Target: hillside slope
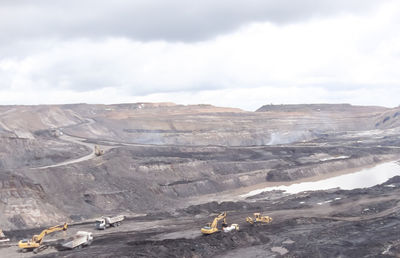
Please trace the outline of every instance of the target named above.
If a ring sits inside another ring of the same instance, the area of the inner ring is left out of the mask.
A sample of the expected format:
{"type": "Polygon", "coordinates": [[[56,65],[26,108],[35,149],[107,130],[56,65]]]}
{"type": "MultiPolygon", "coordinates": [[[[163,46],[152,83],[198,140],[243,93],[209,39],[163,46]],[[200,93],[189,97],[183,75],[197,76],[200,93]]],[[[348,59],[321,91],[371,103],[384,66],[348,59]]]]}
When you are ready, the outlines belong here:
{"type": "Polygon", "coordinates": [[[170,103],[138,103],[134,104],[106,105],[12,106],[0,107],[0,173],[2,181],[0,212],[5,215],[0,218],[0,225],[5,229],[44,225],[59,220],[77,221],[96,217],[105,213],[144,213],[171,210],[188,204],[192,201],[208,201],[208,194],[229,191],[265,182],[280,182],[333,173],[339,171],[361,167],[397,157],[400,151],[399,133],[394,122],[389,129],[381,128],[377,130],[376,121],[387,115],[395,116],[397,110],[375,107],[355,107],[348,105],[308,105],[267,107],[255,112],[247,112],[237,109],[216,107],[208,105],[183,106],[170,103]],[[90,154],[95,143],[106,150],[105,155],[98,157],[90,154]],[[67,161],[69,165],[61,165],[67,161]]]}

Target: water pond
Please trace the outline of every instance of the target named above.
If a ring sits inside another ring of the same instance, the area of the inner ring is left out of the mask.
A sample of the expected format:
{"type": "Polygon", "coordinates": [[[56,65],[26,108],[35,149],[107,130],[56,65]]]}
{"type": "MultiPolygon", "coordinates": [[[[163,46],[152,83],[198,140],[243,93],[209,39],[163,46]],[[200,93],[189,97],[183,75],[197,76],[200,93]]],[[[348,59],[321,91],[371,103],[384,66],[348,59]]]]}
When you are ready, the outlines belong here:
{"type": "Polygon", "coordinates": [[[396,161],[376,165],[375,167],[365,169],[349,174],[342,175],[318,181],[297,183],[289,185],[274,186],[255,190],[241,196],[246,197],[253,196],[266,191],[281,190],[290,194],[294,194],[305,191],[324,190],[330,189],[338,187],[345,190],[370,187],[375,185],[383,183],[393,176],[400,175],[400,164],[396,161]]]}

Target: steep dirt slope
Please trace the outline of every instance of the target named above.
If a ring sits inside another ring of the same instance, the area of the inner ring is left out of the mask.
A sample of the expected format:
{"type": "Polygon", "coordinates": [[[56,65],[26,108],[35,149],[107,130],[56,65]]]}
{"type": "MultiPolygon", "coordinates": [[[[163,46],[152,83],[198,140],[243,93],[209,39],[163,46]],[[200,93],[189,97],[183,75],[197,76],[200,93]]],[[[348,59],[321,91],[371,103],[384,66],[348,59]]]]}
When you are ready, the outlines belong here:
{"type": "Polygon", "coordinates": [[[298,105],[266,105],[260,108],[256,111],[271,116],[280,117],[292,116],[298,118],[292,122],[296,126],[292,128],[308,126],[311,128],[321,128],[324,130],[349,131],[358,130],[370,130],[375,129],[375,120],[382,116],[382,114],[391,110],[383,107],[369,106],[354,106],[347,104],[300,104],[298,105]],[[305,117],[302,119],[299,117],[305,117]]]}
{"type": "Polygon", "coordinates": [[[52,137],[37,137],[34,139],[19,138],[11,137],[0,137],[0,169],[8,170],[12,169],[28,167],[30,168],[48,165],[79,157],[90,151],[88,149],[80,145],[74,144],[56,139],[52,137]]]}
{"type": "Polygon", "coordinates": [[[65,219],[65,215],[49,203],[49,199],[43,188],[38,184],[27,178],[6,172],[0,172],[0,209],[1,211],[0,222],[2,229],[17,228],[23,228],[42,225],[45,224],[58,223],[58,221],[65,219]]]}
{"type": "Polygon", "coordinates": [[[57,128],[61,128],[79,124],[85,121],[79,114],[70,109],[67,109],[60,106],[0,106],[0,169],[11,169],[25,167],[33,167],[53,164],[61,161],[78,157],[89,151],[84,147],[58,139],[60,132],[57,128]]]}
{"type": "Polygon", "coordinates": [[[61,217],[76,221],[94,217],[106,213],[137,212],[142,213],[169,210],[182,206],[191,198],[199,198],[203,195],[266,182],[288,181],[360,167],[397,157],[400,151],[399,133],[395,130],[375,130],[376,119],[389,110],[375,107],[357,107],[342,105],[283,106],[258,112],[246,112],[238,109],[214,107],[209,105],[184,106],[167,103],[151,104],[145,103],[114,105],[88,105],[84,104],[49,106],[0,107],[0,174],[9,173],[10,177],[6,177],[3,185],[14,184],[14,175],[19,177],[15,195],[7,192],[2,198],[4,204],[0,211],[7,210],[3,219],[5,228],[17,228],[25,224],[29,226],[46,225],[46,219],[38,220],[36,215],[25,215],[17,220],[13,218],[20,213],[20,209],[10,209],[12,203],[34,203],[41,214],[52,214],[47,221],[61,217]],[[92,153],[88,148],[75,142],[71,142],[59,137],[62,133],[81,137],[95,144],[109,145],[110,149],[102,156],[67,165],[38,169],[31,168],[62,163],[92,153]],[[26,182],[30,182],[41,191],[26,190],[26,182]]]}
{"type": "Polygon", "coordinates": [[[79,137],[123,142],[153,144],[204,145],[217,145],[240,146],[278,144],[317,138],[321,132],[332,131],[364,130],[373,129],[384,112],[392,112],[387,109],[379,107],[362,107],[347,105],[292,105],[264,106],[256,112],[247,112],[237,109],[216,107],[209,105],[200,105],[186,106],[169,103],[138,103],[136,104],[104,105],[88,105],[84,104],[49,106],[6,106],[0,107],[0,134],[7,135],[14,135],[19,138],[35,138],[35,132],[60,128],[65,132],[79,137]]]}
{"type": "Polygon", "coordinates": [[[363,146],[323,147],[298,144],[290,146],[234,147],[219,147],[145,146],[136,146],[116,147],[100,157],[71,165],[38,170],[20,169],[15,172],[39,184],[46,196],[45,202],[49,202],[60,212],[70,219],[75,220],[94,218],[104,213],[112,214],[123,213],[141,213],[171,211],[194,200],[202,200],[201,196],[265,182],[278,182],[295,180],[312,176],[318,176],[348,169],[361,167],[399,157],[400,149],[382,146],[378,148],[367,145],[363,146]]]}
{"type": "Polygon", "coordinates": [[[209,105],[184,106],[180,105],[164,104],[155,105],[143,103],[144,104],[133,104],[101,106],[86,106],[91,111],[88,115],[94,122],[83,124],[77,127],[66,128],[66,132],[86,138],[109,140],[122,142],[154,144],[195,145],[219,145],[238,146],[283,144],[317,138],[321,132],[375,129],[375,119],[388,109],[377,107],[360,107],[348,105],[327,105],[328,109],[317,105],[281,106],[274,106],[273,110],[260,108],[258,112],[247,112],[236,109],[214,107],[209,105]]]}
{"type": "Polygon", "coordinates": [[[84,121],[82,117],[71,109],[60,106],[0,106],[0,132],[11,134],[19,138],[27,138],[34,139],[34,131],[47,130],[53,128],[63,127],[78,124],[84,121]]]}
{"type": "Polygon", "coordinates": [[[392,109],[388,110],[380,115],[380,116],[376,118],[375,122],[375,127],[379,129],[396,128],[400,126],[400,107],[399,107],[392,109]]]}

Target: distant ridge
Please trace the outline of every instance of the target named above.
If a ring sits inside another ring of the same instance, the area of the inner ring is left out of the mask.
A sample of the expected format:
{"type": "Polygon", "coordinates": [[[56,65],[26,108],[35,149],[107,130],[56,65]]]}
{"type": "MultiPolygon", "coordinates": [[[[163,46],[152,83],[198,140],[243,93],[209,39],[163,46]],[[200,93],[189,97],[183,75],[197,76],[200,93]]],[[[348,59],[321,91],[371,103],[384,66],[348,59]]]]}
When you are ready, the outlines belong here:
{"type": "Polygon", "coordinates": [[[354,106],[350,104],[342,103],[344,104],[287,104],[275,105],[271,104],[269,105],[265,105],[256,110],[256,112],[260,112],[277,111],[285,112],[306,111],[341,111],[360,110],[367,109],[373,111],[381,111],[388,110],[388,108],[376,106],[354,106]]]}

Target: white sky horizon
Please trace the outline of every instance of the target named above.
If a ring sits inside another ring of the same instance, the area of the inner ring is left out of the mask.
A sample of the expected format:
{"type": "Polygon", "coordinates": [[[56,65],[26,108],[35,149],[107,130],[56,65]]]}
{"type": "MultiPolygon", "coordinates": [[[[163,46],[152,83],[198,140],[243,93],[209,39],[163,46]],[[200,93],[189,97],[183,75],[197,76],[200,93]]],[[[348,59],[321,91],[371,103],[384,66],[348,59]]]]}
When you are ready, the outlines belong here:
{"type": "Polygon", "coordinates": [[[210,104],[215,106],[240,108],[249,111],[253,111],[266,104],[279,104],[348,103],[354,105],[396,107],[400,105],[400,29],[400,2],[393,0],[339,1],[307,0],[294,1],[252,0],[245,3],[240,1],[205,1],[190,4],[181,0],[169,0],[164,2],[136,0],[132,1],[118,0],[112,6],[105,1],[88,1],[84,3],[74,0],[69,5],[48,0],[40,0],[36,6],[24,1],[5,1],[0,4],[0,28],[4,32],[0,39],[0,105],[21,105],[82,103],[95,104],[150,102],[173,102],[177,104],[210,104]]]}

